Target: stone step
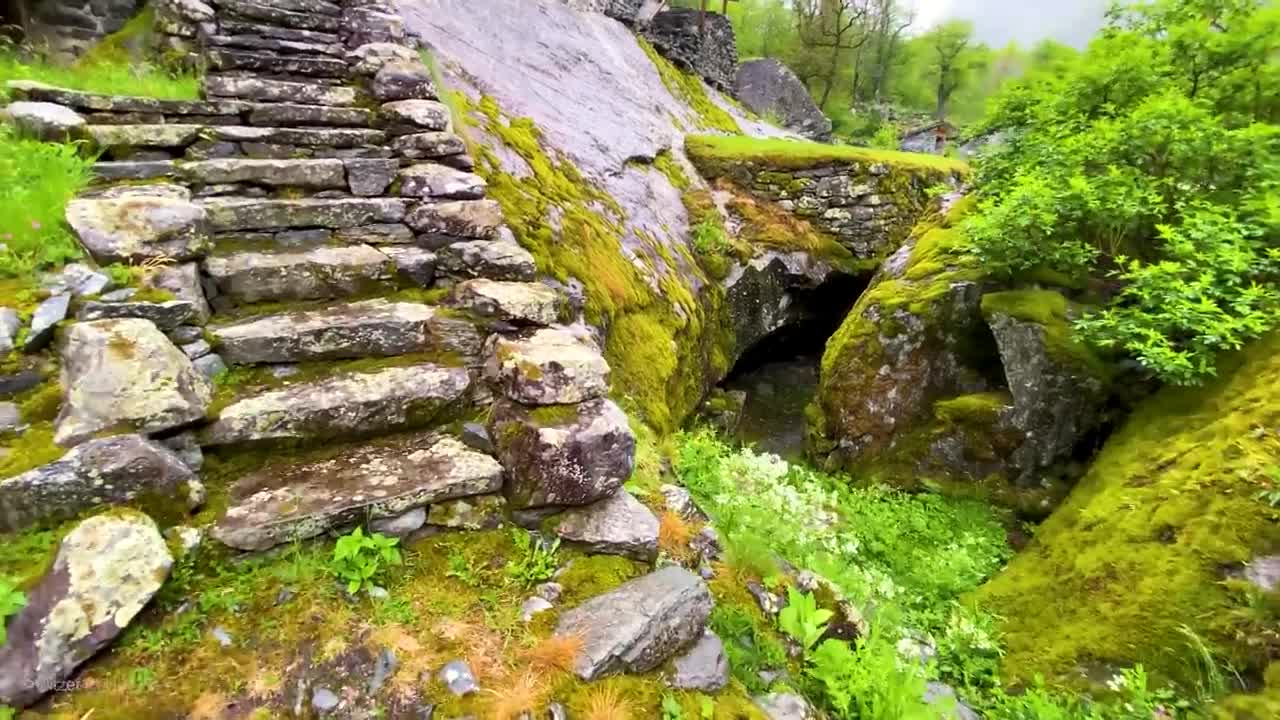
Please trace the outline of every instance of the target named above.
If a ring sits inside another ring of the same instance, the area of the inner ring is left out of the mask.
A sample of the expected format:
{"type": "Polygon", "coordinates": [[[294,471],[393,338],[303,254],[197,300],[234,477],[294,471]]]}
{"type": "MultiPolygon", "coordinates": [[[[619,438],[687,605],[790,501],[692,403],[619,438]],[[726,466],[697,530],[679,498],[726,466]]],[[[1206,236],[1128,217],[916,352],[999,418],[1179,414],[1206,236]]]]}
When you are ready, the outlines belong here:
{"type": "Polygon", "coordinates": [[[213,35],[205,37],[205,43],[213,46],[265,51],[287,55],[291,54],[306,55],[317,54],[342,57],[346,51],[340,43],[329,44],[279,38],[263,37],[255,35],[213,35]]]}
{"type": "Polygon", "coordinates": [[[231,489],[231,506],[211,531],[214,537],[228,546],[243,550],[263,550],[276,545],[310,537],[361,521],[395,517],[427,505],[498,492],[502,485],[502,466],[491,457],[471,449],[453,437],[436,433],[417,433],[385,444],[357,446],[329,460],[264,468],[237,481],[231,489]]]}
{"type": "Polygon", "coordinates": [[[345,61],[336,58],[320,57],[303,57],[262,52],[233,50],[222,48],[210,48],[203,54],[214,70],[242,70],[279,75],[292,75],[323,78],[344,78],[348,73],[348,67],[345,61]]]}
{"type": "Polygon", "coordinates": [[[368,109],[358,108],[286,103],[255,104],[248,117],[248,122],[255,126],[283,127],[306,126],[340,126],[369,128],[375,123],[376,115],[368,109]]]}
{"type": "Polygon", "coordinates": [[[152,180],[178,177],[177,165],[172,161],[101,161],[95,163],[92,168],[96,179],[108,182],[126,180],[152,180]]]}
{"type": "Polygon", "coordinates": [[[294,228],[321,228],[340,229],[379,224],[399,223],[406,217],[407,201],[396,198],[361,198],[285,200],[269,199],[223,198],[204,199],[200,204],[207,210],[211,232],[226,232],[248,230],[272,230],[294,228]]]}
{"type": "Polygon", "coordinates": [[[223,445],[273,440],[317,440],[371,435],[428,426],[446,409],[459,406],[471,385],[470,375],[465,368],[426,363],[415,365],[388,368],[368,373],[350,373],[310,382],[300,383],[238,400],[223,408],[216,419],[199,434],[203,445],[223,445]]]}
{"type": "Polygon", "coordinates": [[[357,104],[358,95],[354,87],[330,86],[268,79],[242,75],[210,73],[204,76],[203,83],[206,94],[212,97],[228,97],[263,102],[280,102],[301,103],[313,105],[352,106],[357,104]]]}
{"type": "Polygon", "coordinates": [[[211,256],[204,260],[203,267],[219,294],[211,300],[216,303],[248,304],[262,302],[328,299],[391,291],[396,288],[396,267],[389,257],[368,245],[353,245],[340,247],[325,246],[288,251],[266,252],[245,251],[211,256]]]}
{"type": "Polygon", "coordinates": [[[287,9],[275,2],[252,2],[248,0],[220,0],[216,4],[228,14],[232,20],[239,18],[252,21],[259,21],[278,26],[288,28],[336,33],[341,29],[341,19],[331,14],[307,11],[297,12],[287,9]]]}
{"type": "Polygon", "coordinates": [[[219,31],[226,35],[255,36],[329,45],[343,43],[339,34],[310,30],[305,30],[255,22],[248,22],[229,18],[219,19],[218,27],[219,31]]]}
{"type": "Polygon", "coordinates": [[[386,141],[386,134],[379,130],[360,128],[282,128],[243,126],[210,126],[205,133],[217,140],[229,142],[254,143],[269,145],[292,145],[312,147],[352,148],[383,145],[386,141]]]}
{"type": "Polygon", "coordinates": [[[5,83],[16,99],[55,103],[83,111],[131,113],[155,113],[170,115],[235,116],[249,109],[246,103],[233,100],[192,101],[186,100],[166,100],[151,98],[109,95],[64,89],[33,81],[14,80],[5,83]]]}
{"type": "Polygon", "coordinates": [[[429,305],[375,299],[316,310],[285,313],[254,318],[238,323],[210,328],[220,355],[228,362],[242,364],[275,363],[391,356],[422,352],[440,352],[457,353],[473,364],[480,355],[484,337],[473,323],[443,309],[429,305]]]}
{"type": "Polygon", "coordinates": [[[84,127],[84,134],[99,148],[112,151],[139,148],[184,148],[197,140],[205,126],[197,124],[174,124],[132,124],[88,125],[84,127]]]}
{"type": "Polygon", "coordinates": [[[263,185],[323,189],[344,189],[348,188],[345,165],[341,159],[263,159],[224,158],[210,160],[187,162],[180,165],[180,173],[186,182],[195,184],[254,183],[263,185]]]}

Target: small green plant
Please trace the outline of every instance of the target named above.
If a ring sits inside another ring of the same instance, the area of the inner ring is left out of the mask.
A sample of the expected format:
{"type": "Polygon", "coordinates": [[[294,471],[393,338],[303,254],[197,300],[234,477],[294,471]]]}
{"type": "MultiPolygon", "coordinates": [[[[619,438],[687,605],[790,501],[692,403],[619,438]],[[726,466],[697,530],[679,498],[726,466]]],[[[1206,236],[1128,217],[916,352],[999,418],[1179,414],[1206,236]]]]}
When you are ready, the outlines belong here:
{"type": "Polygon", "coordinates": [[[507,566],[508,576],[518,584],[529,587],[551,579],[558,568],[557,553],[560,544],[558,538],[549,544],[537,539],[530,533],[518,528],[512,530],[512,539],[516,549],[516,556],[507,566]]]}
{"type": "Polygon", "coordinates": [[[662,720],[685,720],[684,710],[678,700],[671,693],[663,694],[661,707],[662,715],[662,720]]]}
{"type": "Polygon", "coordinates": [[[15,720],[16,716],[16,710],[6,705],[0,705],[0,720],[15,720]]]}
{"type": "Polygon", "coordinates": [[[355,594],[374,585],[384,574],[388,567],[402,564],[402,559],[398,539],[385,536],[379,533],[364,534],[363,528],[358,527],[350,533],[339,538],[335,545],[331,562],[331,570],[346,586],[348,593],[355,594]]]}
{"type": "Polygon", "coordinates": [[[795,587],[788,587],[788,605],[779,614],[778,620],[780,628],[801,646],[805,652],[810,651],[826,632],[828,622],[834,613],[828,610],[819,608],[813,594],[799,592],[795,587]]]}
{"type": "Polygon", "coordinates": [[[455,549],[450,551],[447,560],[448,568],[446,572],[446,576],[455,578],[467,585],[474,587],[480,585],[480,578],[477,570],[467,556],[459,550],[455,549]]]}
{"type": "Polygon", "coordinates": [[[133,689],[140,691],[144,691],[150,688],[156,682],[156,675],[153,669],[145,667],[136,667],[129,670],[128,675],[128,682],[133,689]]]}
{"type": "Polygon", "coordinates": [[[63,221],[66,204],[89,183],[93,159],[83,157],[75,145],[42,142],[17,136],[9,129],[0,127],[0,176],[8,179],[0,188],[0,246],[0,277],[24,277],[41,267],[56,264],[80,257],[83,251],[63,221]]]}
{"type": "Polygon", "coordinates": [[[825,640],[811,656],[808,674],[819,684],[824,703],[836,718],[851,720],[934,720],[947,715],[948,708],[924,701],[927,680],[919,663],[902,663],[893,642],[874,629],[871,634],[858,639],[856,646],[837,640],[825,640]]]}
{"type": "Polygon", "coordinates": [[[724,229],[714,218],[705,218],[694,225],[691,232],[693,249],[698,253],[705,256],[721,256],[729,250],[730,244],[724,229]]]}
{"type": "Polygon", "coordinates": [[[27,599],[24,593],[18,590],[8,578],[0,578],[0,646],[4,645],[7,640],[6,623],[8,618],[21,610],[27,604],[27,599]]]}

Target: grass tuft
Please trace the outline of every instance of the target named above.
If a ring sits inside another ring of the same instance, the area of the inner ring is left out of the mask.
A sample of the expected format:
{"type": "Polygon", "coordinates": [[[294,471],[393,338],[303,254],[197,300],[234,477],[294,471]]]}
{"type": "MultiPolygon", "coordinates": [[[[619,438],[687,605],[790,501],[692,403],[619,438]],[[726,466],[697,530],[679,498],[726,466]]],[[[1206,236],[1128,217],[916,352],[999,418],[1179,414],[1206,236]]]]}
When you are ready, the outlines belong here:
{"type": "Polygon", "coordinates": [[[91,177],[91,161],[80,155],[75,145],[45,143],[18,137],[9,128],[0,128],[0,176],[7,180],[0,184],[0,243],[6,248],[0,252],[0,277],[25,277],[37,269],[78,258],[83,252],[64,221],[65,205],[87,185],[91,177]]]}

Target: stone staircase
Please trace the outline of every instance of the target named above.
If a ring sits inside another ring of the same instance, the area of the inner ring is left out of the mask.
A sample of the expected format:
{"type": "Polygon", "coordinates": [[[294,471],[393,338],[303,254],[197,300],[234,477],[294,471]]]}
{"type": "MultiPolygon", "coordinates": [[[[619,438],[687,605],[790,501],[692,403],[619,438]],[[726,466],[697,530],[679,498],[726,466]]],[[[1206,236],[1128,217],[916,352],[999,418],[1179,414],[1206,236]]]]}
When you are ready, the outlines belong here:
{"type": "MultiPolygon", "coordinates": [[[[94,188],[69,206],[68,221],[98,263],[154,264],[185,312],[163,330],[216,385],[208,422],[181,427],[181,444],[207,447],[352,442],[341,456],[364,459],[336,470],[330,461],[269,467],[235,483],[231,508],[214,535],[237,548],[258,549],[296,537],[308,537],[360,518],[382,518],[458,499],[502,513],[504,487],[514,510],[585,504],[612,497],[633,469],[634,442],[624,414],[607,398],[609,368],[589,330],[572,322],[569,300],[536,277],[534,258],[513,239],[473,162],[395,10],[378,0],[216,0],[161,3],[160,27],[207,66],[203,101],[180,101],[108,96],[19,82],[9,84],[20,100],[69,107],[85,120],[74,132],[101,150],[94,188]],[[440,433],[444,423],[467,417],[502,418],[492,440],[474,426],[469,447],[440,433]],[[218,372],[227,367],[260,368],[274,378],[270,384],[228,385],[218,372]]],[[[156,316],[155,303],[117,302],[100,317],[156,316]]],[[[432,507],[431,517],[445,525],[452,515],[432,507]]]]}

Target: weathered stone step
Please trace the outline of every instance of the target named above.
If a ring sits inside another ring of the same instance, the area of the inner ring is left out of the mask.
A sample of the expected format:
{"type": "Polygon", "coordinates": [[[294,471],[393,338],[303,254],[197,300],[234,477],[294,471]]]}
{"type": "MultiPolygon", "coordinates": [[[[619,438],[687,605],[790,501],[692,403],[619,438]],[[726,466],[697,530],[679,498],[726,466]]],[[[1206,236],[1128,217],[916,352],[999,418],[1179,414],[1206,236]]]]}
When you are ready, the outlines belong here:
{"type": "Polygon", "coordinates": [[[341,27],[340,18],[327,14],[308,11],[296,12],[288,10],[274,2],[270,4],[253,2],[246,0],[219,0],[217,5],[229,13],[232,19],[237,18],[260,21],[281,27],[329,32],[337,32],[341,27]]]}
{"type": "Polygon", "coordinates": [[[354,245],[342,247],[322,247],[280,252],[241,252],[207,257],[203,265],[221,297],[238,304],[288,300],[308,300],[345,297],[395,289],[395,266],[388,256],[367,245],[354,245]]]}
{"type": "Polygon", "coordinates": [[[347,189],[346,169],[341,159],[262,159],[224,158],[183,163],[180,167],[181,176],[188,182],[204,184],[237,183],[247,182],[273,186],[342,189],[347,189]]]}
{"type": "Polygon", "coordinates": [[[220,70],[242,70],[281,75],[293,75],[322,78],[342,78],[348,73],[345,61],[334,58],[279,55],[273,53],[210,48],[203,54],[213,69],[220,70]]]}
{"type": "Polygon", "coordinates": [[[238,115],[249,108],[245,103],[233,100],[190,101],[186,100],[165,100],[152,98],[109,95],[64,89],[33,81],[14,80],[7,83],[7,87],[13,92],[15,99],[54,103],[85,111],[112,112],[157,113],[168,115],[238,115]]]}
{"type": "Polygon", "coordinates": [[[357,94],[355,88],[342,86],[330,86],[268,79],[242,75],[209,73],[204,77],[203,83],[206,94],[212,97],[226,97],[268,102],[286,102],[316,105],[351,106],[357,104],[357,94]]]}
{"type": "Polygon", "coordinates": [[[331,44],[248,35],[214,35],[205,37],[205,42],[212,46],[267,51],[282,54],[319,54],[340,57],[344,55],[344,48],[338,43],[331,44]]]}
{"type": "Polygon", "coordinates": [[[240,364],[273,363],[389,356],[421,352],[455,352],[472,361],[479,356],[484,338],[474,324],[440,308],[428,305],[376,299],[311,311],[294,312],[255,318],[234,324],[210,328],[216,340],[217,350],[226,361],[240,364]]]}
{"type": "Polygon", "coordinates": [[[103,181],[132,180],[151,180],[176,177],[178,173],[176,164],[172,161],[99,161],[94,164],[92,168],[96,178],[103,181]]]}
{"type": "Polygon", "coordinates": [[[318,147],[351,148],[382,145],[386,140],[386,134],[379,130],[359,128],[278,128],[243,126],[214,126],[207,128],[207,134],[220,141],[318,147]]]}
{"type": "Polygon", "coordinates": [[[309,199],[295,200],[281,200],[230,198],[211,198],[201,203],[207,212],[211,230],[217,232],[317,227],[336,229],[400,222],[404,219],[407,208],[406,200],[392,198],[309,199]]]}
{"type": "Polygon", "coordinates": [[[112,151],[129,148],[184,148],[197,140],[205,126],[197,124],[172,123],[174,124],[132,124],[88,125],[84,127],[84,134],[100,148],[112,151]]]}
{"type": "Polygon", "coordinates": [[[497,492],[502,486],[502,468],[495,459],[471,449],[453,437],[435,433],[420,433],[386,444],[361,446],[324,461],[266,468],[237,481],[231,490],[232,505],[215,526],[211,534],[226,545],[243,550],[261,550],[298,539],[304,539],[363,520],[393,517],[434,503],[497,492]]]}
{"type": "Polygon", "coordinates": [[[315,105],[284,103],[256,104],[251,111],[248,120],[251,125],[277,127],[306,126],[330,126],[371,127],[377,116],[371,111],[363,108],[337,107],[326,105],[315,105]]]}
{"type": "Polygon", "coordinates": [[[322,44],[341,44],[342,40],[338,34],[333,33],[299,29],[279,26],[256,22],[249,22],[227,18],[219,20],[218,28],[221,33],[229,35],[256,36],[322,44]]]}
{"type": "Polygon", "coordinates": [[[239,400],[223,408],[216,420],[201,432],[200,439],[203,445],[222,445],[269,440],[308,440],[371,435],[397,430],[429,426],[445,408],[460,403],[472,383],[465,368],[426,364],[387,368],[369,373],[350,373],[313,382],[301,383],[239,400]]]}

